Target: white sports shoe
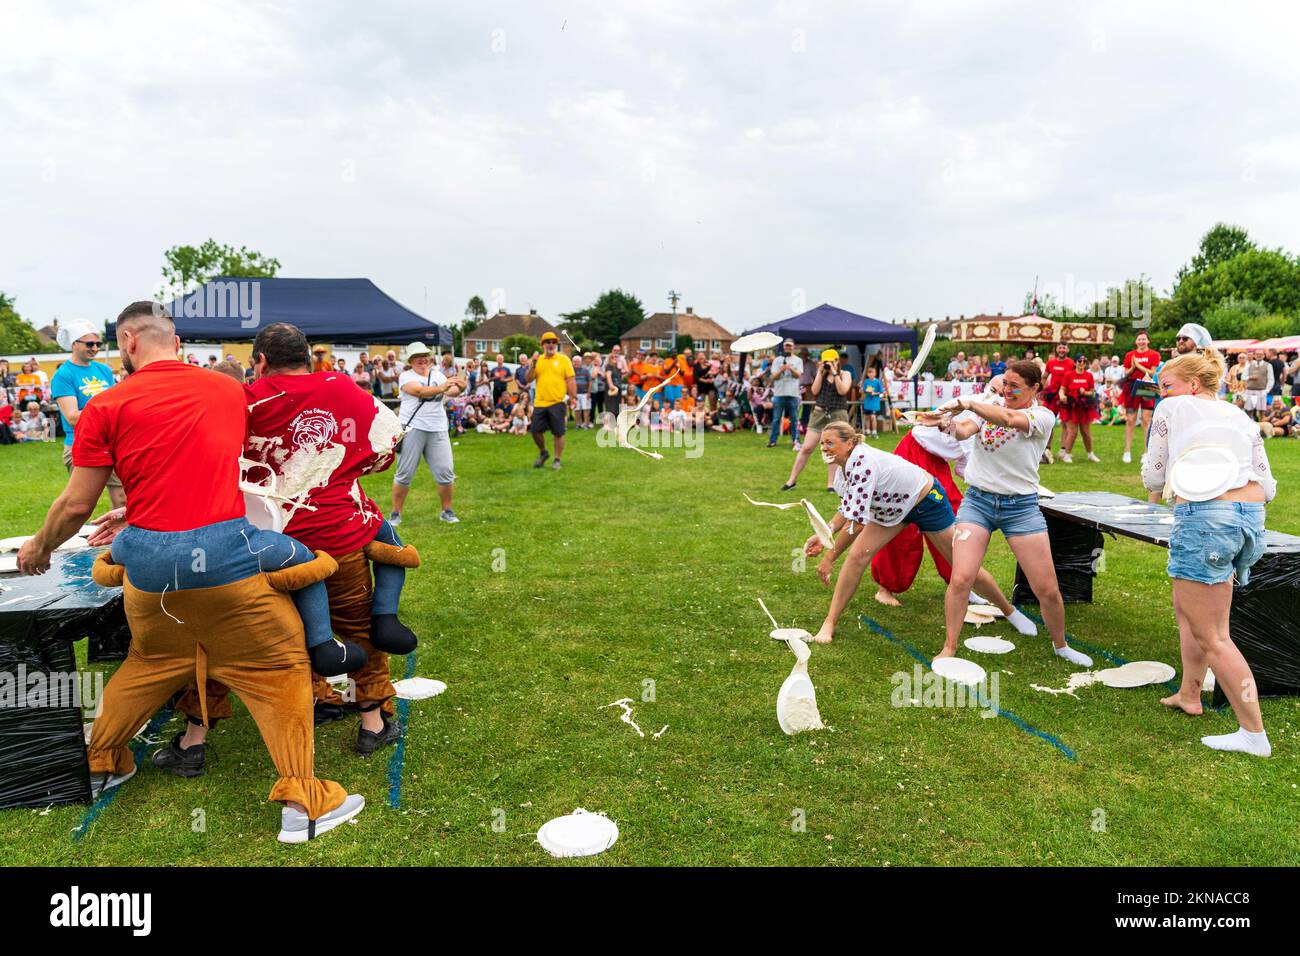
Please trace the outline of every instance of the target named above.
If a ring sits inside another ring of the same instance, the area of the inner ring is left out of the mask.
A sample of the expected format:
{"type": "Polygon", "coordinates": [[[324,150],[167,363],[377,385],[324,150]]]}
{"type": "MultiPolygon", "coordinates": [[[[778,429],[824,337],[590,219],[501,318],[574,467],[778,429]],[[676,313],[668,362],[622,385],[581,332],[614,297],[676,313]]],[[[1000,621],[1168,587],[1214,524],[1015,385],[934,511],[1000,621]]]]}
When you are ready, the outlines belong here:
{"type": "Polygon", "coordinates": [[[1123,453],[1122,460],[1123,463],[1128,464],[1132,461],[1131,453],[1127,451],[1123,453]]]}
{"type": "Polygon", "coordinates": [[[341,825],[359,814],[365,805],[364,797],[357,794],[346,795],[344,802],[338,807],[314,820],[309,820],[305,813],[288,807],[282,808],[282,827],[278,837],[279,842],[293,844],[305,843],[341,825]]]}
{"type": "Polygon", "coordinates": [[[135,775],[138,768],[134,765],[129,772],[122,774],[96,773],[91,774],[90,781],[92,796],[96,798],[107,790],[120,786],[135,775]]]}
{"type": "Polygon", "coordinates": [[[1047,464],[1053,464],[1054,460],[1053,455],[1050,448],[1045,449],[1043,454],[1043,458],[1047,464]]]}
{"type": "Polygon", "coordinates": [[[1091,462],[1100,463],[1101,459],[1093,453],[1089,452],[1087,456],[1087,460],[1091,462]]]}
{"type": "Polygon", "coordinates": [[[1072,457],[1069,453],[1061,452],[1059,456],[1059,460],[1063,463],[1072,463],[1072,457]]]}

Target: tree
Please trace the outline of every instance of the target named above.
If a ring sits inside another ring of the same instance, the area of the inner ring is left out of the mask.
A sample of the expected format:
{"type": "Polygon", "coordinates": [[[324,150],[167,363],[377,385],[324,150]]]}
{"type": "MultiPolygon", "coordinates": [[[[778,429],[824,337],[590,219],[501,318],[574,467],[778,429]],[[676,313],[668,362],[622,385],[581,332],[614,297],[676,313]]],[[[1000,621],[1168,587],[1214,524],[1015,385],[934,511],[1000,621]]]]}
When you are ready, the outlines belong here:
{"type": "Polygon", "coordinates": [[[1254,319],[1247,323],[1245,337],[1263,341],[1268,339],[1289,336],[1295,334],[1300,323],[1290,317],[1278,315],[1265,315],[1254,319]]]}
{"type": "Polygon", "coordinates": [[[187,294],[211,279],[218,277],[251,278],[270,278],[276,275],[280,266],[279,260],[242,246],[238,249],[217,243],[209,237],[201,246],[181,245],[174,246],[164,252],[164,265],[162,271],[165,293],[169,298],[187,294]]]}
{"type": "Polygon", "coordinates": [[[465,312],[465,317],[466,323],[473,323],[470,328],[482,322],[487,317],[487,309],[485,304],[480,296],[474,295],[469,300],[465,312]]]}
{"type": "Polygon", "coordinates": [[[505,355],[506,361],[516,362],[516,353],[522,353],[525,357],[530,356],[535,352],[541,352],[540,340],[532,336],[521,334],[517,334],[505,337],[501,344],[501,353],[505,355]]]}
{"type": "Polygon", "coordinates": [[[16,300],[0,291],[0,354],[32,354],[61,351],[57,345],[43,342],[32,325],[20,316],[14,307],[16,300]]]}
{"type": "Polygon", "coordinates": [[[1219,222],[1202,236],[1198,252],[1189,264],[1181,268],[1177,275],[1175,289],[1188,276],[1203,273],[1213,267],[1229,260],[1242,253],[1256,248],[1244,228],[1219,222]]]}
{"type": "Polygon", "coordinates": [[[1248,326],[1266,314],[1266,309],[1258,303],[1247,299],[1228,298],[1199,317],[1214,340],[1227,340],[1254,337],[1247,334],[1248,326]]]}
{"type": "Polygon", "coordinates": [[[1279,248],[1271,250],[1252,248],[1210,266],[1203,271],[1186,275],[1178,285],[1175,295],[1186,315],[1195,321],[1229,299],[1247,299],[1259,304],[1267,312],[1289,315],[1300,313],[1300,263],[1279,248]]]}
{"type": "Polygon", "coordinates": [[[641,302],[635,296],[620,289],[611,289],[600,294],[593,305],[585,309],[559,316],[565,328],[575,339],[589,340],[603,349],[607,349],[620,340],[624,333],[644,321],[645,315],[641,302]]]}

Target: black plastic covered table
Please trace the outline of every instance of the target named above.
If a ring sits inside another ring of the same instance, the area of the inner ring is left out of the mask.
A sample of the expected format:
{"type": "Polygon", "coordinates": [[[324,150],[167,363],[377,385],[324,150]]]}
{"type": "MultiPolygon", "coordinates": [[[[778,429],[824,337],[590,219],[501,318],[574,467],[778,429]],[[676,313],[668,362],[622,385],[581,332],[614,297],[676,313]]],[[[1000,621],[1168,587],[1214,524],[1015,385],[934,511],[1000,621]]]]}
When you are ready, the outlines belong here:
{"type": "Polygon", "coordinates": [[[90,660],[120,658],[129,641],[120,588],[103,588],[93,582],[89,571],[100,549],[89,548],[53,554],[50,570],[39,576],[0,573],[0,807],[38,807],[91,799],[80,701],[60,701],[61,706],[48,706],[52,701],[33,690],[38,681],[47,689],[51,686],[50,675],[77,674],[73,641],[90,635],[90,660]]]}
{"type": "MultiPolygon", "coordinates": [[[[1300,694],[1300,615],[1296,614],[1300,597],[1300,537],[1268,530],[1263,555],[1251,569],[1247,586],[1235,586],[1230,621],[1230,635],[1252,668],[1260,695],[1300,694]]],[[[1046,518],[1053,557],[1062,594],[1067,603],[1091,603],[1093,579],[1103,558],[1105,534],[1120,535],[1167,548],[1173,525],[1171,508],[1107,492],[1065,492],[1040,499],[1040,508],[1046,518]]],[[[1017,565],[1013,600],[1017,603],[1037,603],[1021,570],[1017,565]]],[[[1217,686],[1214,698],[1216,705],[1225,699],[1217,686]]]]}

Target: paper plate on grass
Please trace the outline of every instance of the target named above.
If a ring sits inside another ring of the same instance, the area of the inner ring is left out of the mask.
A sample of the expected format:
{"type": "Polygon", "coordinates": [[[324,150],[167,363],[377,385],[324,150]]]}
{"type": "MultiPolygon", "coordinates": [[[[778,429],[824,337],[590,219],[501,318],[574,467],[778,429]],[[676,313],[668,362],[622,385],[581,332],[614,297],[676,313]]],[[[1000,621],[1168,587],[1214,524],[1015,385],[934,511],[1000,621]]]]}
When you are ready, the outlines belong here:
{"type": "Polygon", "coordinates": [[[778,723],[784,733],[792,735],[805,731],[823,728],[816,702],[816,695],[814,685],[806,672],[795,670],[787,677],[778,694],[776,709],[778,723]]]}
{"type": "Polygon", "coordinates": [[[592,856],[600,853],[614,845],[619,835],[618,826],[603,814],[589,812],[582,808],[577,808],[570,814],[547,821],[537,832],[537,841],[551,855],[558,858],[592,856]]]}
{"type": "Polygon", "coordinates": [[[749,353],[774,348],[782,343],[782,337],[774,333],[768,332],[755,332],[741,337],[732,342],[730,349],[733,353],[749,353]]]}
{"type": "Polygon", "coordinates": [[[1134,661],[1119,667],[1102,670],[1098,674],[1098,680],[1106,686],[1114,688],[1133,688],[1164,682],[1174,678],[1176,671],[1172,666],[1156,661],[1134,661]]]}
{"type": "Polygon", "coordinates": [[[973,606],[969,608],[964,616],[964,623],[979,626],[991,623],[995,620],[995,616],[983,613],[981,606],[973,606]]]}
{"type": "Polygon", "coordinates": [[[442,681],[420,677],[413,677],[393,682],[393,686],[399,699],[414,700],[423,700],[439,695],[447,690],[447,685],[442,681]]]}
{"type": "Polygon", "coordinates": [[[1003,617],[1005,616],[1001,610],[992,604],[986,603],[976,603],[972,602],[968,607],[968,611],[973,611],[981,616],[992,617],[1003,617]]]}
{"type": "Polygon", "coordinates": [[[1005,654],[1015,649],[1015,644],[1002,638],[993,636],[977,636],[963,640],[964,647],[980,653],[999,654],[1005,654]]]}
{"type": "Polygon", "coordinates": [[[972,661],[955,657],[948,657],[934,660],[932,667],[935,673],[951,681],[971,686],[977,685],[984,681],[987,675],[983,667],[972,661]]]}
{"type": "Polygon", "coordinates": [[[770,635],[772,639],[780,641],[798,640],[807,641],[811,639],[811,633],[801,628],[777,628],[771,631],[770,635]]]}

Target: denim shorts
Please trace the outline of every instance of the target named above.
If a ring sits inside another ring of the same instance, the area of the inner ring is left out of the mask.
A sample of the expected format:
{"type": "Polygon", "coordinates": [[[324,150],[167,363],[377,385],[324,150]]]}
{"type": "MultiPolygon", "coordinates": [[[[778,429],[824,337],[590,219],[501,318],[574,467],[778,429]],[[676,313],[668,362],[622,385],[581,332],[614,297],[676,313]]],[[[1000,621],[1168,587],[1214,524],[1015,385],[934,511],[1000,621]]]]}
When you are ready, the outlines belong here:
{"type": "Polygon", "coordinates": [[[922,533],[930,533],[944,530],[952,526],[955,521],[949,499],[939,481],[935,479],[931,488],[920,501],[903,519],[904,524],[914,524],[922,533]]]}
{"type": "Polygon", "coordinates": [[[1047,532],[1046,521],[1039,507],[1037,492],[1024,495],[1003,495],[987,492],[970,485],[964,497],[956,518],[957,523],[966,523],[983,527],[991,533],[1000,530],[1006,538],[1047,532]]]}
{"type": "Polygon", "coordinates": [[[1211,585],[1230,581],[1235,573],[1237,585],[1248,584],[1250,568],[1265,551],[1265,504],[1256,502],[1213,501],[1177,503],[1174,513],[1175,519],[1167,568],[1170,577],[1211,585]]]}

